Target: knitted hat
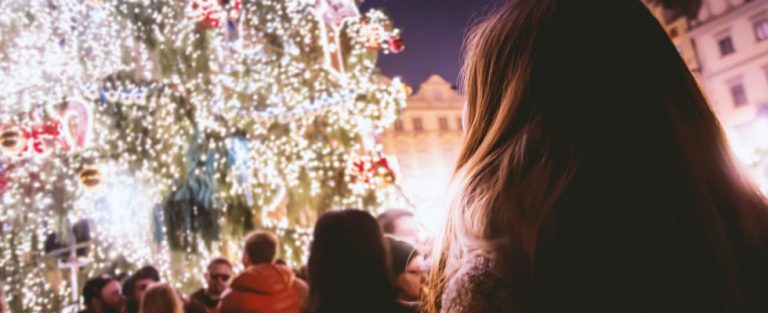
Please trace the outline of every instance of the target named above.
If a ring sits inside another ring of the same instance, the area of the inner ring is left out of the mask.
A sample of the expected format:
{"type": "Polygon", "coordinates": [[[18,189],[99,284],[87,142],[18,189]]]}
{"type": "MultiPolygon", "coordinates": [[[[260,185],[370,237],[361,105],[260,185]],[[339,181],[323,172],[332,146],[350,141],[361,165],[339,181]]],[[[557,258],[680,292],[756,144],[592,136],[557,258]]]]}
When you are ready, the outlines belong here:
{"type": "Polygon", "coordinates": [[[402,274],[405,270],[408,264],[413,257],[419,254],[415,247],[408,243],[404,241],[399,240],[389,236],[387,236],[387,241],[389,242],[390,250],[390,263],[393,275],[396,277],[402,274]]]}
{"type": "Polygon", "coordinates": [[[134,289],[135,283],[140,280],[150,279],[155,282],[159,282],[160,278],[159,273],[157,269],[151,266],[145,266],[140,269],[134,274],[130,276],[123,281],[122,288],[123,295],[127,297],[132,297],[134,289]]]}

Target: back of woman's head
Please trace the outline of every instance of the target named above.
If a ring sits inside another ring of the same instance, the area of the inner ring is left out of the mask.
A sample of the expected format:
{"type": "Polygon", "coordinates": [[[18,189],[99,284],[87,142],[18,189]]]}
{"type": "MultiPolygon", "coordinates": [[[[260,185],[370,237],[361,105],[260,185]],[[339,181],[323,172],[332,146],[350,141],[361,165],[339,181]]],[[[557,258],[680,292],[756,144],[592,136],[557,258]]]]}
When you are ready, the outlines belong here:
{"type": "Polygon", "coordinates": [[[184,311],[183,303],[177,291],[167,284],[154,284],[150,286],[144,294],[141,304],[140,313],[183,313],[184,311]]]}
{"type": "Polygon", "coordinates": [[[639,0],[521,0],[508,2],[475,27],[468,38],[463,75],[467,107],[467,132],[454,183],[457,188],[445,235],[439,246],[441,254],[432,283],[431,308],[435,310],[443,286],[458,266],[451,263],[469,250],[485,250],[497,256],[496,269],[511,285],[511,297],[516,306],[558,310],[570,308],[623,311],[630,307],[643,311],[704,309],[715,312],[756,306],[757,287],[766,285],[753,277],[768,278],[758,262],[765,260],[766,201],[738,174],[720,127],[693,77],[664,31],[639,0]]]}
{"type": "Polygon", "coordinates": [[[383,235],[376,220],[369,213],[358,210],[343,210],[326,213],[316,223],[308,264],[310,291],[308,303],[309,311],[314,313],[337,312],[391,312],[396,298],[396,293],[388,265],[389,260],[383,235]]]}

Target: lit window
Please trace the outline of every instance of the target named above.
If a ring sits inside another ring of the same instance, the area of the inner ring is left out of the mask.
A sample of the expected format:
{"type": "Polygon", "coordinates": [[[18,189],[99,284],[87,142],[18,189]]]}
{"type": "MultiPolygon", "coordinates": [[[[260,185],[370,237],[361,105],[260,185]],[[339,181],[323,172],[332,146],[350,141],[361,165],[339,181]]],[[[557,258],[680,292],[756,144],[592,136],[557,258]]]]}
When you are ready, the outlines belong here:
{"type": "Polygon", "coordinates": [[[413,127],[414,131],[420,132],[424,130],[423,125],[422,119],[420,118],[413,118],[412,123],[413,121],[413,127]]]}
{"type": "Polygon", "coordinates": [[[404,131],[404,127],[403,122],[401,119],[398,119],[395,121],[394,128],[396,132],[400,132],[404,131]]]}
{"type": "Polygon", "coordinates": [[[767,82],[768,80],[768,65],[763,68],[763,69],[765,73],[765,77],[767,82]]]}
{"type": "Polygon", "coordinates": [[[743,84],[739,82],[730,85],[730,91],[734,104],[734,106],[739,107],[748,104],[747,94],[743,84]]]}
{"type": "Polygon", "coordinates": [[[735,49],[731,36],[724,36],[718,40],[718,44],[721,54],[721,56],[726,56],[731,54],[735,52],[735,49]]]}
{"type": "Polygon", "coordinates": [[[768,39],[768,21],[767,17],[762,19],[758,20],[753,24],[754,26],[755,35],[758,41],[762,41],[768,39]]]}
{"type": "Polygon", "coordinates": [[[439,120],[439,126],[441,131],[447,131],[450,129],[448,121],[448,119],[444,117],[440,117],[439,120]]]}

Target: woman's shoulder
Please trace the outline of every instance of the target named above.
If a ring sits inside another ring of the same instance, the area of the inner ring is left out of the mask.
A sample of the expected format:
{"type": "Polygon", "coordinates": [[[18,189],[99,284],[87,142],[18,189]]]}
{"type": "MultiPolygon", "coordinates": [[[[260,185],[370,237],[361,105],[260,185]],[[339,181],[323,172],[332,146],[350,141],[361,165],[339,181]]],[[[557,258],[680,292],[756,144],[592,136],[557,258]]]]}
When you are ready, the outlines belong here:
{"type": "Polygon", "coordinates": [[[476,254],[469,257],[463,261],[456,275],[453,276],[447,284],[442,299],[442,312],[451,313],[455,313],[474,312],[478,313],[491,312],[498,312],[502,309],[504,300],[505,288],[501,277],[494,271],[493,258],[490,256],[482,254],[476,254]]]}

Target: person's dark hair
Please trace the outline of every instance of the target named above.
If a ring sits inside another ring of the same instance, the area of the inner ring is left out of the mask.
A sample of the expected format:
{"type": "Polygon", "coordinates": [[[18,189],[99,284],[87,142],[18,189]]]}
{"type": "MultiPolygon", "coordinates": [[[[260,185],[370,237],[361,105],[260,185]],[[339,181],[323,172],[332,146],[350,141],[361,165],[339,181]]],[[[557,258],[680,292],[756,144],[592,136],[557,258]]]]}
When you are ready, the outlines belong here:
{"type": "Polygon", "coordinates": [[[310,290],[306,307],[310,313],[355,312],[393,312],[396,305],[397,290],[393,282],[388,262],[389,258],[383,235],[375,219],[369,213],[358,210],[343,210],[329,212],[320,217],[315,226],[308,264],[308,271],[310,290]]]}
{"type": "Polygon", "coordinates": [[[395,224],[398,219],[405,217],[414,217],[413,213],[409,211],[401,209],[389,209],[382,213],[377,216],[377,221],[381,228],[384,234],[393,234],[395,231],[395,224]]]}
{"type": "Polygon", "coordinates": [[[160,277],[159,272],[156,268],[150,265],[140,268],[134,275],[137,280],[150,279],[156,282],[160,281],[160,277]]]}
{"type": "Polygon", "coordinates": [[[90,308],[92,304],[92,300],[99,298],[103,289],[111,282],[116,280],[111,276],[105,274],[105,275],[98,276],[90,279],[85,283],[83,287],[82,294],[83,300],[86,307],[90,308]]]}
{"type": "Polygon", "coordinates": [[[122,272],[114,276],[117,281],[121,282],[125,280],[129,275],[130,274],[126,272],[122,272]]]}
{"type": "Polygon", "coordinates": [[[154,282],[159,282],[160,278],[159,271],[154,267],[149,265],[143,267],[138,270],[134,274],[130,276],[124,281],[122,285],[122,289],[123,295],[128,297],[132,297],[133,295],[135,283],[140,280],[150,279],[154,282]]]}
{"type": "Polygon", "coordinates": [[[208,272],[210,272],[213,267],[217,265],[225,265],[231,268],[232,268],[232,264],[231,263],[228,259],[222,257],[218,257],[213,259],[209,262],[209,263],[207,267],[208,272]]]}
{"type": "Polygon", "coordinates": [[[202,304],[197,301],[188,301],[188,302],[184,304],[184,313],[208,313],[208,311],[206,307],[202,304]]]}
{"type": "Polygon", "coordinates": [[[437,261],[427,297],[429,312],[438,312],[440,299],[447,282],[454,278],[466,251],[485,251],[495,256],[495,271],[510,287],[507,310],[523,312],[639,311],[698,312],[766,312],[768,307],[764,292],[768,289],[767,259],[768,217],[765,199],[738,171],[719,123],[687,67],[665,32],[639,0],[520,0],[508,2],[475,27],[468,37],[463,70],[464,93],[467,101],[465,141],[456,168],[452,206],[444,237],[438,242],[437,261]]]}
{"type": "Polygon", "coordinates": [[[274,262],[277,256],[278,248],[278,239],[274,234],[263,231],[255,231],[246,236],[245,243],[245,251],[250,260],[251,264],[272,263],[274,262]]]}

